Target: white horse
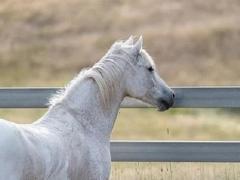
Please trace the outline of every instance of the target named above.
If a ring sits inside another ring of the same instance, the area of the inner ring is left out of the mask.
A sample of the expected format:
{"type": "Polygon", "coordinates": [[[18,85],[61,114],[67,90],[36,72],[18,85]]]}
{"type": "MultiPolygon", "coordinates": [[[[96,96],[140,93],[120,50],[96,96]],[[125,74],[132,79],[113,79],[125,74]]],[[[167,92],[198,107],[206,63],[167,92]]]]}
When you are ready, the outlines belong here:
{"type": "Polygon", "coordinates": [[[165,110],[173,105],[174,93],[156,73],[153,61],[146,51],[142,47],[142,38],[140,37],[135,44],[131,36],[126,42],[122,41],[116,42],[102,59],[91,68],[83,71],[66,87],[64,91],[57,94],[50,102],[50,107],[47,113],[35,123],[27,125],[21,125],[8,122],[4,120],[0,120],[0,180],[98,180],[105,180],[109,178],[111,162],[110,149],[110,137],[119,108],[122,101],[125,96],[130,96],[141,100],[156,106],[160,110],[165,110]]]}

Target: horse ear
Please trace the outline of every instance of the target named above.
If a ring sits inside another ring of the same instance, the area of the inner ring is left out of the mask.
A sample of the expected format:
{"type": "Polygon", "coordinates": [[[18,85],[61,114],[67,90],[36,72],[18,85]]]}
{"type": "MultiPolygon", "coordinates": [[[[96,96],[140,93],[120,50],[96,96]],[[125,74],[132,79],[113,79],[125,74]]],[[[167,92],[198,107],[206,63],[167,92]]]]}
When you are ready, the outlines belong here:
{"type": "Polygon", "coordinates": [[[142,48],[143,42],[143,40],[142,36],[140,36],[136,43],[133,45],[133,52],[135,55],[139,54],[139,53],[142,48]]]}
{"type": "Polygon", "coordinates": [[[124,43],[124,44],[129,45],[133,45],[133,36],[131,35],[124,43]]]}

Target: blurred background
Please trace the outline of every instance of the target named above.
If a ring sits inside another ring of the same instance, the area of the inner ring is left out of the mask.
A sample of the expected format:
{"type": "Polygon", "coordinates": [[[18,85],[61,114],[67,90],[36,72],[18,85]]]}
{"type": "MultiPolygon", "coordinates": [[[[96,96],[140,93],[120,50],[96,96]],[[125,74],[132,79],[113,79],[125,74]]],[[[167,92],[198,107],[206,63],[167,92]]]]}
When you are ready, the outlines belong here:
{"type": "MultiPolygon", "coordinates": [[[[0,5],[0,87],[61,87],[65,85],[84,67],[91,66],[103,56],[115,40],[126,39],[131,35],[144,35],[144,47],[154,59],[156,63],[161,76],[170,86],[223,85],[240,85],[240,0],[210,0],[206,1],[200,0],[140,0],[136,1],[126,0],[70,0],[66,1],[60,0],[1,0],[0,5]]],[[[121,109],[113,132],[112,139],[151,140],[240,140],[240,111],[236,109],[173,109],[166,112],[160,113],[153,109],[121,109]]],[[[111,179],[240,179],[240,164],[232,164],[200,163],[113,163],[111,179]]],[[[0,117],[19,123],[30,123],[38,119],[47,109],[0,109],[0,117]]]]}

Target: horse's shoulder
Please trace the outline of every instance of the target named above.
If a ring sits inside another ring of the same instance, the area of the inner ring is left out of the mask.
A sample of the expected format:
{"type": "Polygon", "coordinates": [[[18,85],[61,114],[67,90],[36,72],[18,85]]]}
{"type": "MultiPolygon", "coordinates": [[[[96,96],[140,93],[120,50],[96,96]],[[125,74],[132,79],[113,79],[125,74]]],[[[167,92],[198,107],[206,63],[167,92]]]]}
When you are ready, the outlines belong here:
{"type": "Polygon", "coordinates": [[[0,143],[6,142],[4,143],[10,143],[14,142],[17,143],[14,141],[18,140],[17,138],[19,135],[19,131],[16,124],[11,122],[5,121],[7,120],[0,119],[0,132],[1,134],[0,139],[0,143]]]}
{"type": "Polygon", "coordinates": [[[20,163],[19,164],[23,163],[26,156],[24,155],[25,153],[25,148],[24,146],[20,137],[20,132],[18,128],[18,125],[14,123],[6,121],[1,119],[0,122],[0,143],[1,151],[0,156],[1,160],[6,159],[8,160],[8,163],[12,163],[13,162],[17,159],[18,161],[14,163],[16,164],[20,163]]]}

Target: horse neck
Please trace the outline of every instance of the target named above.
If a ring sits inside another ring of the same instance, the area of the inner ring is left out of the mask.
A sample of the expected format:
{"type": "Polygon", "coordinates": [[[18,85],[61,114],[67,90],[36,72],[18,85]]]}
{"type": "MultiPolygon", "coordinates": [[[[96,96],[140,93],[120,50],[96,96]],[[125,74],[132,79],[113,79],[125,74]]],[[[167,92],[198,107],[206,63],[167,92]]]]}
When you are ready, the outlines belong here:
{"type": "Polygon", "coordinates": [[[124,90],[123,86],[119,86],[118,90],[112,96],[110,104],[109,109],[105,108],[102,103],[99,89],[94,80],[88,78],[84,80],[77,84],[68,91],[66,95],[63,99],[62,102],[50,108],[49,112],[47,113],[47,117],[44,118],[46,123],[47,119],[51,119],[51,123],[58,125],[58,123],[65,124],[61,122],[67,121],[65,123],[70,123],[74,126],[80,126],[81,131],[83,131],[85,136],[89,135],[90,136],[95,136],[104,140],[109,140],[119,108],[124,96],[124,90]],[[59,117],[56,116],[59,112],[59,117]]]}

